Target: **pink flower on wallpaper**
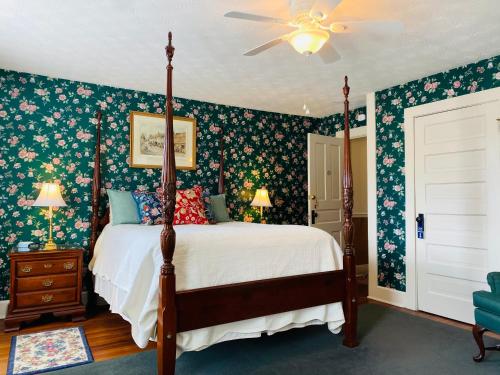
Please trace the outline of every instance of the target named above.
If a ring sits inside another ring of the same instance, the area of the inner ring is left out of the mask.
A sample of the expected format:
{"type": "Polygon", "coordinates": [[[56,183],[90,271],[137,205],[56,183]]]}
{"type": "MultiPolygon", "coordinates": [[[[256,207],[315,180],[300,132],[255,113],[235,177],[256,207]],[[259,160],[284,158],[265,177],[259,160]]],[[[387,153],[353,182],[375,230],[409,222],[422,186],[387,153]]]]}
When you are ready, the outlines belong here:
{"type": "Polygon", "coordinates": [[[42,166],[47,172],[53,172],[55,168],[54,168],[53,164],[49,163],[43,163],[42,166]]]}
{"type": "Polygon", "coordinates": [[[9,138],[8,142],[11,146],[15,146],[19,142],[19,138],[16,136],[11,136],[13,137],[9,138]]]}
{"type": "Polygon", "coordinates": [[[58,87],[58,88],[55,89],[55,93],[58,94],[62,93],[63,91],[63,89],[58,87]]]}
{"type": "Polygon", "coordinates": [[[384,165],[389,167],[393,165],[395,161],[395,158],[387,156],[385,156],[383,160],[383,163],[384,165]]]}
{"type": "Polygon", "coordinates": [[[33,230],[32,233],[35,237],[42,237],[44,235],[44,231],[40,229],[35,229],[37,230],[33,230]]]}
{"type": "Polygon", "coordinates": [[[75,119],[71,119],[68,121],[68,125],[71,127],[72,127],[76,125],[76,121],[75,119]]]}
{"type": "Polygon", "coordinates": [[[42,135],[38,135],[34,137],[35,141],[42,143],[46,141],[46,137],[42,135]]]}
{"type": "Polygon", "coordinates": [[[382,119],[382,122],[385,124],[391,124],[394,119],[394,116],[392,115],[384,115],[382,119]]]}
{"type": "Polygon", "coordinates": [[[81,130],[79,130],[76,135],[77,139],[87,141],[91,138],[92,138],[92,134],[90,133],[85,132],[81,130]]]}
{"type": "Polygon", "coordinates": [[[33,104],[30,104],[26,101],[24,101],[20,103],[19,108],[22,111],[26,113],[32,114],[33,113],[37,110],[38,107],[37,106],[33,104]]]}
{"type": "Polygon", "coordinates": [[[3,111],[0,111],[0,118],[5,118],[7,116],[7,112],[5,110],[1,110],[3,111]]]}
{"type": "Polygon", "coordinates": [[[15,99],[15,98],[20,95],[19,94],[20,92],[18,88],[14,88],[13,90],[9,91],[9,93],[11,97],[11,99],[15,99]]]}
{"type": "Polygon", "coordinates": [[[52,125],[56,123],[55,122],[54,118],[50,117],[46,117],[44,118],[46,122],[48,125],[52,125]]]}
{"type": "Polygon", "coordinates": [[[399,185],[394,185],[393,188],[393,190],[397,192],[401,192],[402,190],[402,185],[397,184],[399,185]]]}
{"type": "Polygon", "coordinates": [[[16,185],[12,185],[7,188],[7,192],[11,195],[12,195],[16,194],[18,190],[18,186],[16,185]]]}
{"type": "Polygon", "coordinates": [[[85,229],[89,228],[89,222],[84,222],[81,220],[77,220],[75,223],[75,228],[78,229],[85,229]]]}
{"type": "Polygon", "coordinates": [[[396,250],[396,245],[389,242],[385,242],[384,245],[384,249],[390,253],[394,252],[395,248],[396,250]]]}
{"type": "Polygon", "coordinates": [[[61,113],[59,112],[54,112],[53,115],[54,118],[59,119],[61,118],[61,113]]]}
{"type": "Polygon", "coordinates": [[[17,241],[17,235],[14,233],[10,233],[7,237],[6,239],[7,243],[12,244],[17,241]]]}
{"type": "Polygon", "coordinates": [[[44,96],[48,94],[48,91],[44,89],[35,89],[34,91],[37,95],[42,96],[44,96]]]}
{"type": "Polygon", "coordinates": [[[390,209],[392,209],[396,204],[396,202],[394,201],[388,200],[390,199],[385,199],[383,203],[384,207],[390,209]]]}
{"type": "Polygon", "coordinates": [[[459,88],[461,86],[461,82],[457,80],[453,82],[453,87],[455,88],[459,88]]]}
{"type": "Polygon", "coordinates": [[[455,91],[452,89],[447,89],[446,91],[445,89],[445,94],[449,97],[453,97],[455,95],[455,91]]]}
{"type": "Polygon", "coordinates": [[[246,189],[251,189],[254,185],[254,183],[249,181],[245,181],[243,184],[243,187],[246,189]]]}
{"type": "Polygon", "coordinates": [[[19,158],[23,159],[25,161],[29,161],[29,162],[34,160],[36,156],[36,153],[33,151],[29,151],[25,149],[21,149],[18,154],[19,158]]]}
{"type": "Polygon", "coordinates": [[[57,143],[58,146],[65,146],[66,142],[64,139],[60,139],[57,143]]]}
{"type": "Polygon", "coordinates": [[[54,165],[59,165],[61,162],[59,158],[54,158],[53,157],[52,162],[54,165]]]}
{"type": "Polygon", "coordinates": [[[249,112],[245,111],[244,114],[244,118],[248,119],[252,119],[254,116],[255,115],[249,112]]]}

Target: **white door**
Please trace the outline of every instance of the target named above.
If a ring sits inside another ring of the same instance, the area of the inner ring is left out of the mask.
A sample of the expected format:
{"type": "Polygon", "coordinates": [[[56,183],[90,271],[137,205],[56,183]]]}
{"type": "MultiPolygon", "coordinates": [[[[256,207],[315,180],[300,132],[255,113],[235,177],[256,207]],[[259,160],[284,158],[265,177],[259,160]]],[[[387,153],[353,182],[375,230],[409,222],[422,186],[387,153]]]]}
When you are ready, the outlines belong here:
{"type": "Polygon", "coordinates": [[[325,230],[333,236],[339,244],[342,244],[342,183],[343,161],[343,139],[341,139],[314,134],[308,134],[308,215],[309,225],[315,227],[325,230]]]}
{"type": "Polygon", "coordinates": [[[498,167],[498,127],[494,116],[498,103],[467,107],[415,118],[415,200],[416,214],[424,214],[424,239],[416,238],[416,248],[418,287],[418,309],[468,323],[473,323],[472,291],[487,289],[486,276],[492,265],[492,254],[496,253],[494,237],[500,239],[500,225],[492,226],[498,213],[491,209],[497,205],[495,195],[499,172],[498,167]]]}

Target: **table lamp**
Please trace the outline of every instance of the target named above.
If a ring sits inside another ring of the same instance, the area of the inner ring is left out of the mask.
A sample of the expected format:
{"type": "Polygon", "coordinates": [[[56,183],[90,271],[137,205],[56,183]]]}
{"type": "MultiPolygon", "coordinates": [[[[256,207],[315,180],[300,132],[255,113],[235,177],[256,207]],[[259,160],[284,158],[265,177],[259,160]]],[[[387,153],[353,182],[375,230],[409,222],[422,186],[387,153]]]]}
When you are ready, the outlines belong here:
{"type": "Polygon", "coordinates": [[[49,209],[49,238],[43,250],[55,250],[57,247],[53,240],[52,234],[53,230],[52,220],[53,218],[53,207],[57,207],[66,206],[64,199],[62,198],[59,185],[55,183],[43,183],[38,197],[33,204],[33,206],[48,207],[49,209]]]}
{"type": "Polygon", "coordinates": [[[272,207],[272,205],[269,198],[268,191],[265,187],[260,187],[262,188],[256,190],[255,196],[252,202],[251,201],[251,206],[258,207],[260,207],[260,213],[261,223],[265,223],[265,221],[263,217],[263,207],[272,207]]]}

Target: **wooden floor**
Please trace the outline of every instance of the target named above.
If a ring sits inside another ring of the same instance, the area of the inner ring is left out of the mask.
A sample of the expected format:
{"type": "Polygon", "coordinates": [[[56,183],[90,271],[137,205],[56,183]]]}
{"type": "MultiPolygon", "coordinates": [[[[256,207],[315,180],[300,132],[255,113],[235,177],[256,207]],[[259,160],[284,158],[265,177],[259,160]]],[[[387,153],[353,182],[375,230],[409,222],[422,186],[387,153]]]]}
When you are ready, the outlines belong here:
{"type": "MultiPolygon", "coordinates": [[[[51,317],[42,318],[42,320],[22,328],[20,334],[32,333],[46,330],[77,326],[83,326],[93,355],[96,361],[101,361],[138,352],[142,350],[136,346],[130,334],[130,325],[117,314],[113,314],[108,311],[102,309],[84,322],[74,323],[60,319],[55,319],[51,317]]],[[[3,320],[0,320],[0,374],[5,374],[6,370],[10,347],[11,336],[19,334],[19,333],[8,334],[3,332],[3,320]]],[[[470,331],[471,327],[470,325],[454,321],[422,312],[417,312],[388,305],[386,306],[417,316],[429,319],[470,331]]],[[[359,299],[360,303],[381,303],[366,299],[367,291],[367,287],[363,280],[360,280],[359,291],[359,299]]],[[[145,350],[149,350],[155,348],[156,344],[151,342],[145,350]]],[[[496,337],[500,339],[500,336],[492,335],[496,337]]]]}

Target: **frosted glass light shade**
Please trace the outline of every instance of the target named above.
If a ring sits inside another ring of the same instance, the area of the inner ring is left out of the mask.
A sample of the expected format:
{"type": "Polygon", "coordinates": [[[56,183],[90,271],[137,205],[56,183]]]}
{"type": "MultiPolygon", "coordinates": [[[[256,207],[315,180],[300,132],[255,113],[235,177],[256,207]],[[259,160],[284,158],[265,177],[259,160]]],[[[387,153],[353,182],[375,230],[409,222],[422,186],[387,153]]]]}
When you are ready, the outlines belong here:
{"type": "Polygon", "coordinates": [[[330,35],[327,31],[319,29],[300,29],[290,34],[289,42],[295,50],[301,54],[309,55],[317,52],[321,49],[328,39],[329,39],[330,35]]]}
{"type": "Polygon", "coordinates": [[[260,188],[262,189],[257,189],[253,201],[251,202],[251,206],[262,207],[272,207],[272,205],[269,198],[268,191],[265,187],[260,188]]]}
{"type": "Polygon", "coordinates": [[[55,183],[43,183],[38,197],[33,204],[33,206],[38,206],[47,207],[51,206],[54,207],[58,207],[67,206],[63,198],[62,198],[59,185],[55,183]]]}

